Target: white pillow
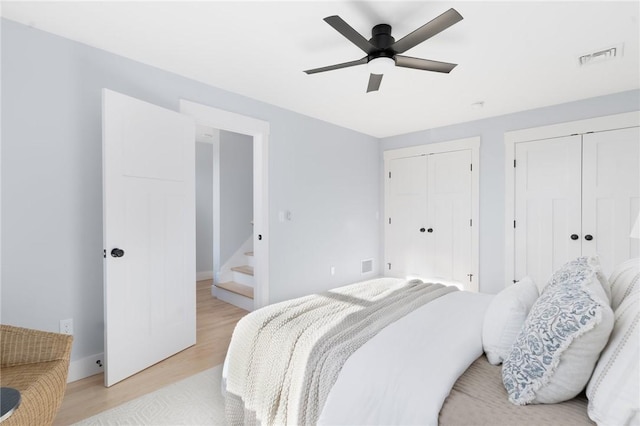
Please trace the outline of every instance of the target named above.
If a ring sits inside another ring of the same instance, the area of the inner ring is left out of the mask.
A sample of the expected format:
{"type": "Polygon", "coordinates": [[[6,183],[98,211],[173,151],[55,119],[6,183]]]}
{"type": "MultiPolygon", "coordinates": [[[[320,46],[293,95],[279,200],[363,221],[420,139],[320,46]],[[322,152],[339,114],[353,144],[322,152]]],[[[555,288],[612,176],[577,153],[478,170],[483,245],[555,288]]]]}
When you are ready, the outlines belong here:
{"type": "Polygon", "coordinates": [[[633,292],[640,290],[640,257],[623,262],[615,267],[609,279],[611,290],[611,306],[614,312],[626,297],[633,292]]]}
{"type": "Polygon", "coordinates": [[[600,267],[596,257],[581,257],[566,264],[554,273],[550,282],[533,306],[508,356],[503,363],[502,373],[503,381],[511,402],[517,405],[536,403],[554,403],[571,399],[583,390],[593,371],[600,353],[606,344],[613,326],[613,314],[603,287],[598,278],[600,267]]]}
{"type": "Polygon", "coordinates": [[[510,285],[495,296],[491,302],[484,316],[482,338],[484,351],[489,362],[494,365],[500,365],[508,355],[515,340],[526,319],[528,313],[538,297],[538,291],[535,283],[527,275],[516,284],[510,285]]]}
{"type": "Polygon", "coordinates": [[[640,375],[639,371],[640,353],[640,289],[625,298],[615,312],[615,323],[609,342],[602,353],[587,387],[588,407],[589,417],[599,425],[621,425],[640,424],[640,375]]]}

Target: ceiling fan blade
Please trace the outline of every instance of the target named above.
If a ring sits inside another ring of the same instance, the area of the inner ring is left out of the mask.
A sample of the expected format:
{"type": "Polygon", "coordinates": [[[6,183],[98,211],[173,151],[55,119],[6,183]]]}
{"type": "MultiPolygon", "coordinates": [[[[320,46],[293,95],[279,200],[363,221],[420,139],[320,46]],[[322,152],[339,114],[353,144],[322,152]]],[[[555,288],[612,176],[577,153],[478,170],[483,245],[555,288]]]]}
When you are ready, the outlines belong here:
{"type": "Polygon", "coordinates": [[[308,74],[312,74],[322,72],[339,69],[353,66],[365,64],[368,62],[367,57],[357,60],[339,64],[308,70],[303,71],[308,74]]]}
{"type": "Polygon", "coordinates": [[[428,71],[447,73],[451,72],[457,65],[457,64],[436,61],[425,59],[411,57],[400,55],[396,55],[395,59],[396,61],[396,66],[400,67],[409,68],[428,71]]]}
{"type": "Polygon", "coordinates": [[[381,74],[370,74],[370,78],[368,83],[367,92],[368,93],[372,91],[378,91],[380,86],[383,75],[381,74]]]}
{"type": "Polygon", "coordinates": [[[437,34],[463,19],[463,17],[454,9],[452,8],[432,20],[406,36],[395,42],[391,47],[396,53],[402,53],[412,48],[437,34]]]}
{"type": "Polygon", "coordinates": [[[325,21],[350,41],[366,53],[368,54],[372,52],[375,48],[372,44],[354,29],[341,18],[336,15],[324,18],[325,21]]]}

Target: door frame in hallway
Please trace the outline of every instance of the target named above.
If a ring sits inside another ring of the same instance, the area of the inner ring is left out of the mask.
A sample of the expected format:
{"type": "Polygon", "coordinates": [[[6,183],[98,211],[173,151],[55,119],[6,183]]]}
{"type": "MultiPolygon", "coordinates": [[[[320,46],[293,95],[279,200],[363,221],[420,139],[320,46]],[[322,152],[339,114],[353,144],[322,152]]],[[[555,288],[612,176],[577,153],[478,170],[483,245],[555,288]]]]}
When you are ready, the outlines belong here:
{"type": "Polygon", "coordinates": [[[253,199],[254,223],[253,248],[256,264],[255,268],[254,309],[268,305],[269,301],[269,241],[268,178],[268,152],[270,127],[270,123],[258,119],[185,100],[180,100],[180,112],[195,119],[196,124],[213,128],[247,135],[253,137],[253,199]]]}

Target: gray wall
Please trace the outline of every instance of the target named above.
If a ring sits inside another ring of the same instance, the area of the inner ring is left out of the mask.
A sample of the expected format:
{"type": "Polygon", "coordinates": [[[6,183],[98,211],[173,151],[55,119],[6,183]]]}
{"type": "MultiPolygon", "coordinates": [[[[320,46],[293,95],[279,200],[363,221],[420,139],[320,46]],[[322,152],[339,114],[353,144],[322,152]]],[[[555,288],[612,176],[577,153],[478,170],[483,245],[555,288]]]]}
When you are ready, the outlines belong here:
{"type": "Polygon", "coordinates": [[[510,131],[638,110],[640,109],[640,91],[636,90],[616,94],[496,117],[427,130],[399,136],[381,139],[381,151],[411,146],[440,142],[476,136],[481,136],[480,162],[480,291],[488,293],[498,293],[509,281],[504,275],[504,222],[505,185],[504,168],[504,133],[510,131]]]}
{"type": "Polygon", "coordinates": [[[253,219],[253,138],[249,136],[221,130],[220,136],[220,261],[223,266],[230,258],[253,233],[253,227],[250,223],[253,219]]]}
{"type": "Polygon", "coordinates": [[[61,318],[75,318],[75,336],[72,361],[103,351],[101,136],[101,89],[105,87],[178,112],[181,98],[268,121],[271,129],[269,150],[270,232],[263,241],[270,246],[270,300],[274,302],[360,280],[360,259],[375,258],[376,269],[379,264],[380,233],[376,213],[381,203],[378,180],[380,172],[378,139],[215,88],[121,57],[3,19],[1,23],[2,109],[2,223],[1,322],[55,331],[61,318]],[[291,209],[294,221],[279,223],[277,211],[291,209]],[[336,266],[336,276],[329,275],[330,265],[336,266]]]}
{"type": "Polygon", "coordinates": [[[196,145],[196,217],[196,272],[213,272],[213,144],[198,142],[196,145]]]}

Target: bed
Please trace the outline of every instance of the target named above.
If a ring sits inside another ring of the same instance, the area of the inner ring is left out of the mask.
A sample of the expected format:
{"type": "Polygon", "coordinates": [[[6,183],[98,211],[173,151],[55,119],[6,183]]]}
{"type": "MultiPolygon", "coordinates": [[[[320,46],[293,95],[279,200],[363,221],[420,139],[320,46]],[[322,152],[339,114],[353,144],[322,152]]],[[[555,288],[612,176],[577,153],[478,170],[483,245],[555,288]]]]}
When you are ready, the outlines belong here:
{"type": "Polygon", "coordinates": [[[390,278],[379,278],[268,306],[246,316],[237,324],[224,365],[222,385],[227,419],[230,424],[386,424],[454,425],[469,424],[635,424],[640,421],[638,402],[638,335],[640,283],[640,260],[631,260],[619,266],[609,279],[602,278],[596,258],[583,257],[559,269],[546,286],[529,282],[511,286],[496,296],[463,291],[442,284],[390,278]],[[545,322],[549,317],[549,300],[555,305],[560,298],[570,304],[568,310],[553,319],[552,328],[561,333],[551,339],[545,322]],[[536,332],[541,332],[550,353],[538,354],[539,346],[530,344],[536,332]],[[539,362],[550,364],[542,374],[539,362]],[[533,346],[534,354],[522,355],[533,346]]]}

